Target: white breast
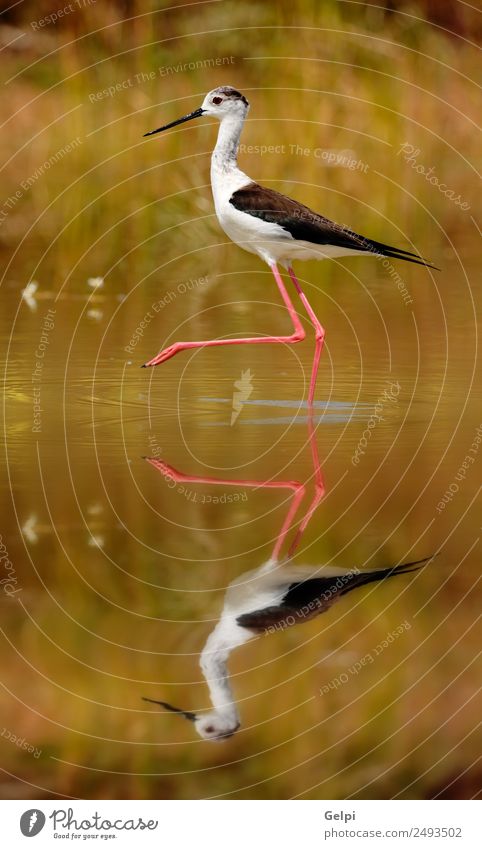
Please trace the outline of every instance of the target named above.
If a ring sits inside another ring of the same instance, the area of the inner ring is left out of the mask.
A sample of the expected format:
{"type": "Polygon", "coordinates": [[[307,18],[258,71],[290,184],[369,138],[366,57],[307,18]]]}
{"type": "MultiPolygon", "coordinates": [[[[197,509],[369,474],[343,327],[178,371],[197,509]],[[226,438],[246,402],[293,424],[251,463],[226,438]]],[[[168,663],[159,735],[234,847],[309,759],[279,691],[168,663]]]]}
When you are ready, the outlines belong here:
{"type": "Polygon", "coordinates": [[[230,202],[232,195],[238,190],[253,182],[246,174],[236,167],[227,169],[221,167],[213,156],[211,167],[211,181],[216,213],[221,227],[231,240],[247,251],[258,254],[267,262],[281,260],[279,249],[282,243],[294,243],[292,236],[276,224],[270,223],[235,208],[230,202]]]}

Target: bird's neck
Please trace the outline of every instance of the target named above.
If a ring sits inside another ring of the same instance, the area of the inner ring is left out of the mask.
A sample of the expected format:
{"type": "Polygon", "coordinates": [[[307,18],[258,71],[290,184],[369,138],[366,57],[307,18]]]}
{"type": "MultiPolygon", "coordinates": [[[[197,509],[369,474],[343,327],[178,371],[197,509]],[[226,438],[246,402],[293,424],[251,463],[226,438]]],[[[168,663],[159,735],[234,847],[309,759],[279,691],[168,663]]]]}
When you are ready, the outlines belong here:
{"type": "Polygon", "coordinates": [[[219,713],[235,722],[239,721],[239,716],[230,683],[227,662],[231,651],[247,639],[239,628],[239,636],[228,632],[223,622],[220,622],[209,636],[201,654],[200,663],[202,671],[207,683],[213,708],[219,713]]]}
{"type": "Polygon", "coordinates": [[[239,141],[244,122],[244,118],[236,115],[228,115],[221,121],[218,134],[217,142],[212,155],[212,170],[222,171],[232,170],[237,168],[237,155],[239,147],[239,141]]]}

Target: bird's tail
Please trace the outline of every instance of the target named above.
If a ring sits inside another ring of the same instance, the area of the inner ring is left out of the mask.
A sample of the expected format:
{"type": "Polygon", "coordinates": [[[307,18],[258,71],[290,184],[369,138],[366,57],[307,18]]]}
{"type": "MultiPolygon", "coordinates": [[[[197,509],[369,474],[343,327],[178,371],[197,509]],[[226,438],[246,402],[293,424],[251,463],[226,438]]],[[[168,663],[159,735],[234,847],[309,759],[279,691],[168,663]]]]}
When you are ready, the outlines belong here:
{"type": "Polygon", "coordinates": [[[432,264],[416,253],[410,252],[403,249],[399,249],[371,239],[364,239],[365,249],[370,252],[389,258],[402,260],[431,268],[440,272],[440,269],[432,264]]]}

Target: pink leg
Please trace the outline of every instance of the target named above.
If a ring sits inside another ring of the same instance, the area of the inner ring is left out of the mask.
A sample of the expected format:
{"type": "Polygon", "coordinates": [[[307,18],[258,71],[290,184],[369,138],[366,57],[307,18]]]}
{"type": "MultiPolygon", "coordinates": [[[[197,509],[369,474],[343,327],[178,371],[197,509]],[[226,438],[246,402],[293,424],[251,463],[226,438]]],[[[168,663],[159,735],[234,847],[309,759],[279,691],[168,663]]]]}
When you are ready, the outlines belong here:
{"type": "Polygon", "coordinates": [[[273,336],[246,338],[236,338],[220,339],[204,341],[178,342],[161,351],[156,357],[146,363],[143,367],[148,367],[155,366],[169,359],[182,350],[193,348],[225,345],[248,344],[279,343],[295,343],[304,339],[306,335],[295,309],[291,301],[276,264],[274,262],[270,266],[282,296],[284,302],[289,312],[294,328],[294,333],[290,336],[273,336]]]}
{"type": "Polygon", "coordinates": [[[313,405],[319,363],[324,341],[325,331],[315,314],[308,301],[294,272],[293,268],[289,266],[288,271],[308,315],[315,329],[315,351],[309,390],[308,403],[310,407],[313,405]]]}

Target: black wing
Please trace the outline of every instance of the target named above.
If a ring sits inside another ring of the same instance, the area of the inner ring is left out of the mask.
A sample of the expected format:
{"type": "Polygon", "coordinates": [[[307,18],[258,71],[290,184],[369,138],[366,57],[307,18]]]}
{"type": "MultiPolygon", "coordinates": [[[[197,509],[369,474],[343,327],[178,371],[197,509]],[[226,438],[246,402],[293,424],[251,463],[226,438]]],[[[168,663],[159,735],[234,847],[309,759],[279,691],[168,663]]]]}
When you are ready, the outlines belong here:
{"type": "Polygon", "coordinates": [[[415,253],[393,247],[377,241],[363,237],[350,229],[340,225],[314,212],[306,206],[276,191],[253,182],[234,192],[229,201],[238,210],[259,218],[267,222],[277,224],[289,233],[294,239],[307,241],[314,244],[335,246],[374,254],[415,263],[439,270],[415,253]]]}

